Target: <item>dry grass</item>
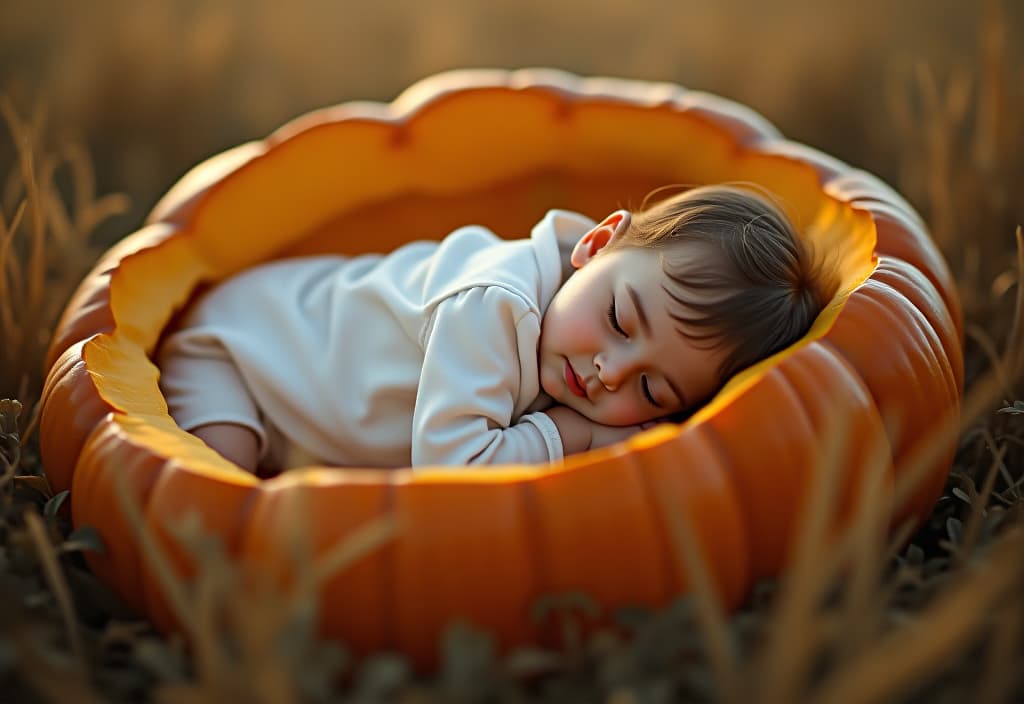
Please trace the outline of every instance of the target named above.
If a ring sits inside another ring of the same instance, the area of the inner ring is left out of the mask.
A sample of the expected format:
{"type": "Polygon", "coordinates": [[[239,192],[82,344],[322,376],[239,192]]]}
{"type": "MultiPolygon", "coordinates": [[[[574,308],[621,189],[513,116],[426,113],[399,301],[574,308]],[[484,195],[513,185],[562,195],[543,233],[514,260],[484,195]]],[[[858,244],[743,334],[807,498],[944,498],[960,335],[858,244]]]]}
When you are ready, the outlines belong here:
{"type": "MultiPolygon", "coordinates": [[[[341,645],[315,635],[315,589],[326,577],[391,536],[396,526],[376,523],[317,563],[307,558],[290,592],[239,588],[240,575],[191,518],[177,527],[176,537],[201,567],[189,583],[179,581],[127,498],[124,508],[147,544],[146,555],[195,646],[191,651],[133,618],[85,569],[80,551],[100,548],[88,529],[69,532],[62,495],[51,496],[34,448],[32,419],[41,381],[39,366],[56,314],[99,250],[90,240],[103,220],[128,206],[122,196],[97,197],[88,153],[68,140],[51,147],[42,113],[23,121],[9,101],[0,103],[11,137],[12,167],[0,195],[0,394],[22,402],[0,401],[0,681],[5,700],[210,702],[457,701],[559,702],[780,701],[842,702],[941,701],[1011,702],[1024,700],[1024,680],[1018,668],[1024,644],[1024,410],[1024,243],[1013,189],[1024,183],[1024,118],[1019,111],[1024,75],[1013,63],[1004,5],[989,1],[977,60],[946,67],[922,62],[890,71],[885,112],[891,122],[889,165],[902,164],[898,186],[925,216],[957,279],[967,324],[966,397],[959,426],[937,422],[935,433],[956,433],[960,443],[946,490],[927,523],[913,535],[887,535],[885,507],[872,500],[882,476],[880,457],[868,458],[853,524],[837,543],[821,540],[834,497],[839,461],[829,462],[817,476],[792,568],[778,582],[761,582],[741,612],[727,616],[718,604],[684,515],[662,505],[681,561],[694,577],[694,592],[657,613],[625,608],[615,615],[629,638],[604,630],[584,638],[580,627],[594,607],[584,594],[549,595],[536,610],[562,620],[565,646],[560,652],[528,648],[498,657],[489,637],[466,624],[453,624],[442,645],[443,667],[433,678],[416,678],[400,655],[386,652],[358,661],[341,645]]],[[[213,76],[240,32],[219,3],[193,26],[200,49],[184,63],[213,76]]],[[[833,458],[844,456],[844,436],[831,432],[833,458]]],[[[444,30],[457,41],[466,28],[457,22],[444,30]]],[[[934,443],[922,443],[918,457],[924,467],[934,443]]],[[[296,527],[296,554],[303,555],[301,527],[296,527]]],[[[398,20],[382,10],[381,23],[398,20]]],[[[441,3],[441,16],[456,5],[441,3]]]]}
{"type": "Polygon", "coordinates": [[[9,131],[15,155],[14,164],[0,185],[0,318],[0,398],[38,399],[42,378],[42,361],[56,317],[82,276],[101,251],[89,242],[89,236],[104,219],[127,210],[128,200],[117,194],[96,199],[94,173],[87,151],[78,143],[66,142],[52,149],[44,141],[46,120],[40,109],[32,120],[21,120],[7,96],[0,98],[0,113],[9,131]],[[66,175],[67,187],[63,193],[57,180],[66,175]]]}

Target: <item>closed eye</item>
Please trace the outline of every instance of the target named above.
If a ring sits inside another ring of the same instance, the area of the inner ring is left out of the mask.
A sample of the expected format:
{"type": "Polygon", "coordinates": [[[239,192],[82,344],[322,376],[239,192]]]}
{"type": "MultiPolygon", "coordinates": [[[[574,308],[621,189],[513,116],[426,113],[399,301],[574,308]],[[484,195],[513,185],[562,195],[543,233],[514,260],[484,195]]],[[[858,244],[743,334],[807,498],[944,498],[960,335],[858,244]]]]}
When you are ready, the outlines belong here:
{"type": "Polygon", "coordinates": [[[645,375],[641,377],[641,382],[643,394],[650,403],[656,407],[661,408],[661,404],[658,403],[654,398],[649,386],[647,376],[645,375]]]}
{"type": "Polygon", "coordinates": [[[607,316],[613,329],[623,337],[628,337],[628,335],[620,325],[618,321],[615,306],[615,300],[613,296],[607,311],[607,316]]]}

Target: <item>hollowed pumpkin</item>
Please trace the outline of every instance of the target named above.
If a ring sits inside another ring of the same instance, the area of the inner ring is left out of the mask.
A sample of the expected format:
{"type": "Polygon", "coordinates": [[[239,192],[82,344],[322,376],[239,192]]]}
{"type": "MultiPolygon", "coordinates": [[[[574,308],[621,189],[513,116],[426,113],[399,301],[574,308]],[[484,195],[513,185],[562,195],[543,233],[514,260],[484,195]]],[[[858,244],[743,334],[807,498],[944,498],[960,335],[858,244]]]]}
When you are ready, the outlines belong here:
{"type": "MultiPolygon", "coordinates": [[[[396,647],[427,668],[434,662],[437,635],[448,621],[462,617],[496,633],[501,647],[542,638],[528,607],[540,594],[583,589],[605,608],[626,604],[661,605],[689,585],[660,505],[670,505],[688,520],[724,604],[735,608],[754,580],[783,568],[812,474],[821,468],[827,426],[837,421],[849,442],[843,461],[853,476],[870,447],[880,446],[892,459],[887,487],[907,468],[910,454],[936,418],[956,414],[962,393],[961,314],[949,271],[912,207],[878,179],[808,147],[784,140],[764,118],[735,103],[668,84],[581,78],[552,70],[452,72],[423,80],[389,104],[348,103],[301,116],[267,138],[219,154],[190,171],[156,206],[146,225],[107,252],[66,307],[50,349],[40,435],[45,468],[56,489],[70,488],[74,524],[95,526],[108,548],[89,562],[126,602],[168,627],[173,622],[115,492],[115,482],[128,489],[157,533],[192,509],[244,568],[287,567],[286,526],[308,520],[315,550],[323,550],[374,517],[393,511],[403,527],[395,540],[332,579],[320,596],[323,629],[361,651],[396,647]],[[734,378],[714,400],[683,425],[656,428],[610,448],[573,456],[558,464],[427,471],[307,468],[262,481],[239,470],[170,419],[151,356],[163,331],[199,287],[268,259],[298,254],[388,251],[412,239],[440,237],[461,224],[482,223],[503,236],[521,237],[549,207],[571,208],[596,218],[665,184],[735,181],[755,181],[778,193],[792,209],[802,235],[829,257],[842,286],[804,339],[734,378]]],[[[956,441],[947,433],[923,483],[893,511],[892,522],[923,519],[942,487],[956,441]]]]}

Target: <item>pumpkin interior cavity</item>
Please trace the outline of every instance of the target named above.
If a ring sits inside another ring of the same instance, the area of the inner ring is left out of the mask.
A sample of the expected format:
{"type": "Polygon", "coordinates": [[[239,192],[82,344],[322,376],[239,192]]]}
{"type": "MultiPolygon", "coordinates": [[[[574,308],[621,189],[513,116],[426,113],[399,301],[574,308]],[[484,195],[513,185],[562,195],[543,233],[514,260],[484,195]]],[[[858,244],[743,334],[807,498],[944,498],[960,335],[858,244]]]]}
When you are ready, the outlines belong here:
{"type": "Polygon", "coordinates": [[[358,117],[294,132],[270,150],[254,155],[215,184],[181,224],[185,236],[133,256],[124,263],[112,288],[117,329],[104,348],[134,362],[111,365],[111,375],[98,377],[98,390],[107,401],[124,412],[165,408],[147,352],[153,351],[165,326],[201,284],[215,282],[260,262],[280,257],[321,253],[357,254],[389,251],[416,239],[438,239],[462,224],[481,223],[504,237],[524,237],[549,207],[568,208],[598,218],[618,207],[638,208],[651,191],[666,184],[691,185],[720,181],[754,181],[777,193],[800,232],[839,280],[839,290],[806,337],[791,347],[738,375],[693,421],[699,421],[732,400],[782,358],[827,332],[849,294],[874,270],[875,232],[870,216],[826,195],[815,170],[795,159],[737,148],[728,133],[699,114],[625,104],[572,102],[557,93],[489,88],[440,97],[409,121],[358,117]],[[479,128],[502,114],[501,131],[479,128]],[[126,372],[136,386],[127,388],[126,372]]]}

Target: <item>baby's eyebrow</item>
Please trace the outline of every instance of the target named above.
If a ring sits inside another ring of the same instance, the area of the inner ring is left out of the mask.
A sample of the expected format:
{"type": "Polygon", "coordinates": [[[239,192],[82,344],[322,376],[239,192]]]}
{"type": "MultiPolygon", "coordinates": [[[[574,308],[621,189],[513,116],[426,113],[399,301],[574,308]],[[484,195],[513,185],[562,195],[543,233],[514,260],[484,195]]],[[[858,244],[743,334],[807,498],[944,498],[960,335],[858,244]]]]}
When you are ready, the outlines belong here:
{"type": "Polygon", "coordinates": [[[633,287],[629,283],[625,284],[625,288],[634,305],[637,312],[642,329],[646,335],[651,335],[651,330],[647,316],[637,293],[633,287]]]}

